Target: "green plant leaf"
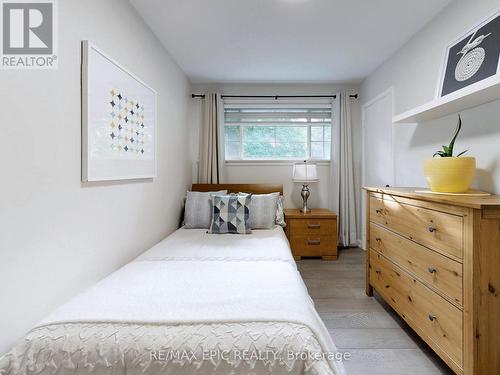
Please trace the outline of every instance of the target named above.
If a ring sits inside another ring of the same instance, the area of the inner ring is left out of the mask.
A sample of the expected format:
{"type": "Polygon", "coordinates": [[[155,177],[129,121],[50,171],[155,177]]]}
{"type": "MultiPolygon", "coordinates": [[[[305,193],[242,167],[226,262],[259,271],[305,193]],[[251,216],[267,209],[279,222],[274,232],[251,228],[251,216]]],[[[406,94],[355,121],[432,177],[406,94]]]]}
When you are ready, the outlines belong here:
{"type": "Polygon", "coordinates": [[[453,156],[453,151],[455,142],[458,135],[461,129],[462,123],[460,113],[458,116],[458,122],[457,127],[455,131],[454,135],[448,147],[450,157],[453,156]]]}
{"type": "MultiPolygon", "coordinates": [[[[434,153],[433,157],[437,156],[444,157],[453,157],[453,153],[455,142],[461,130],[462,124],[461,117],[459,113],[458,117],[458,121],[457,126],[452,139],[449,145],[447,146],[442,146],[443,151],[438,151],[434,153]]],[[[461,152],[458,156],[463,155],[464,153],[468,151],[468,150],[461,152]]]]}
{"type": "Polygon", "coordinates": [[[458,157],[464,154],[470,150],[466,150],[464,151],[463,151],[456,156],[458,157]]]}

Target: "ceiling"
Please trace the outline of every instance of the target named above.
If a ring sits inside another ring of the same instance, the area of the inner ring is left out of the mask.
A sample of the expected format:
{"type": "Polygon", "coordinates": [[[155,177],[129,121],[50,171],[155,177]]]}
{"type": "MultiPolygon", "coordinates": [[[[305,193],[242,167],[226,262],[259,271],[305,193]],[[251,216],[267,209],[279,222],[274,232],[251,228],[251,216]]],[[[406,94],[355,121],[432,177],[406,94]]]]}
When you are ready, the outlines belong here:
{"type": "Polygon", "coordinates": [[[192,82],[359,82],[389,57],[452,0],[446,0],[129,0],[192,82]]]}

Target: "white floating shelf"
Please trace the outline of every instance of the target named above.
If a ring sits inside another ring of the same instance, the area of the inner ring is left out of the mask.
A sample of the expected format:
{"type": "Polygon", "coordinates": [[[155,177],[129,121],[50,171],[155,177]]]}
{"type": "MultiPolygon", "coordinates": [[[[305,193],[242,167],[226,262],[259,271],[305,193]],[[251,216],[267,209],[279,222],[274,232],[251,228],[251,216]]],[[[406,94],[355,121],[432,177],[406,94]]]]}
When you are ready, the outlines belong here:
{"type": "Polygon", "coordinates": [[[400,114],[393,117],[393,123],[397,124],[406,123],[419,123],[443,117],[450,114],[458,112],[500,99],[500,76],[496,75],[457,91],[400,114]]]}

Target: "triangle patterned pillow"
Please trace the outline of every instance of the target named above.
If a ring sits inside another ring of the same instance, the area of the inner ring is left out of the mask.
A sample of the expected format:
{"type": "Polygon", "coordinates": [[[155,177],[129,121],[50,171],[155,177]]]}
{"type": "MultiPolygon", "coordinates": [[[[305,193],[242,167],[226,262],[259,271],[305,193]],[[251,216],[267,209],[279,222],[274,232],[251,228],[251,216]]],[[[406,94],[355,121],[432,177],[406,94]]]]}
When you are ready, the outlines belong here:
{"type": "Polygon", "coordinates": [[[251,200],[251,195],[240,196],[238,195],[213,195],[211,200],[212,204],[212,219],[208,233],[221,234],[227,233],[240,234],[250,234],[251,232],[250,219],[249,221],[250,212],[249,208],[251,200]]]}

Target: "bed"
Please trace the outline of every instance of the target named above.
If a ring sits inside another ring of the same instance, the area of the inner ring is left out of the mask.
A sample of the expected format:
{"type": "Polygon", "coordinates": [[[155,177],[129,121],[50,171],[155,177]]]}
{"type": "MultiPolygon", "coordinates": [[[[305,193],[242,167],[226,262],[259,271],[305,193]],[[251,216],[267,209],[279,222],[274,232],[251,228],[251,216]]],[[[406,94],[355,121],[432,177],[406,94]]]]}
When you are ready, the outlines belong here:
{"type": "MultiPolygon", "coordinates": [[[[253,230],[252,234],[244,236],[209,234],[206,229],[187,229],[182,227],[141,255],[136,259],[142,261],[190,261],[194,260],[213,261],[280,261],[287,262],[296,268],[296,264],[291,253],[289,244],[284,229],[277,225],[269,230],[253,230]]],[[[283,185],[242,184],[194,184],[191,190],[203,192],[225,190],[229,193],[250,192],[258,194],[274,192],[283,193],[283,185]]]]}
{"type": "MultiPolygon", "coordinates": [[[[290,252],[280,227],[265,233],[256,232],[254,236],[213,235],[207,236],[199,230],[189,233],[181,229],[159,244],[59,308],[30,331],[23,340],[0,360],[0,374],[138,374],[179,374],[262,375],[266,374],[317,375],[345,375],[341,360],[327,330],[318,315],[297,270],[290,261],[290,252]],[[232,238],[241,256],[230,255],[226,241],[232,238]],[[187,256],[182,256],[181,251],[183,242],[189,243],[187,256]],[[269,254],[259,250],[252,252],[257,246],[269,249],[269,254]],[[245,245],[245,237],[251,245],[245,245]]],[[[277,191],[266,187],[258,191],[277,191]]]]}
{"type": "Polygon", "coordinates": [[[252,234],[246,236],[228,235],[208,234],[206,229],[190,229],[180,228],[165,239],[138,257],[138,261],[190,261],[194,260],[213,261],[280,261],[288,263],[295,267],[295,262],[291,254],[289,244],[283,230],[279,225],[274,228],[267,230],[253,230],[252,234]]]}

